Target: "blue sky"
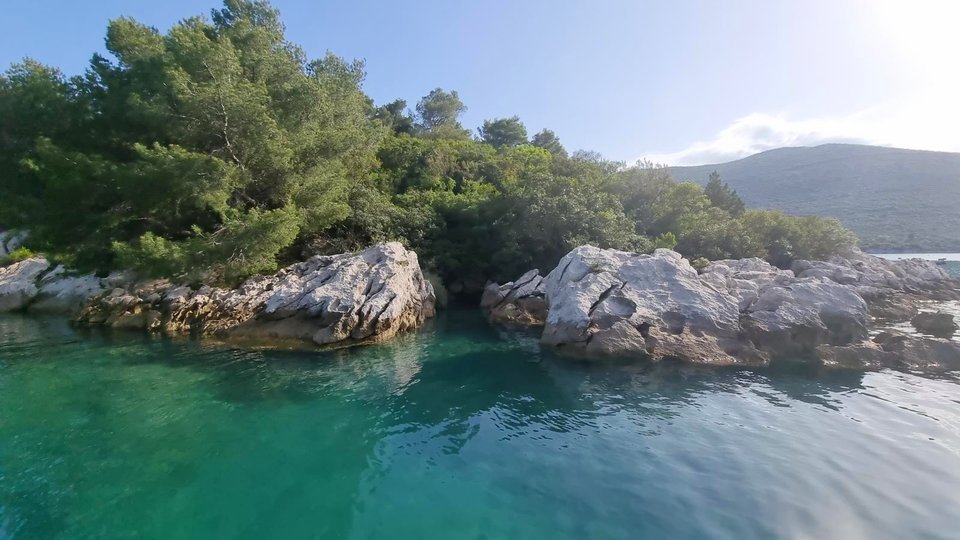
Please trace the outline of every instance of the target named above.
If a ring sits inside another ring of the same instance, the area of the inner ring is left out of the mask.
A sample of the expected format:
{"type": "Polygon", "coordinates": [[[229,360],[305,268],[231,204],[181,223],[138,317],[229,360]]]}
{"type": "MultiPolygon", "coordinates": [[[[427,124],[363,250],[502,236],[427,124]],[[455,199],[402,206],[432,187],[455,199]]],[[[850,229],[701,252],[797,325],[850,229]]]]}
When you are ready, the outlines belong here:
{"type": "MultiPolygon", "coordinates": [[[[363,0],[343,1],[274,0],[287,27],[287,36],[316,58],[328,50],[345,57],[366,59],[368,75],[364,88],[379,104],[403,97],[411,105],[435,86],[457,90],[469,108],[463,123],[472,129],[488,118],[519,115],[531,133],[545,127],[555,130],[568,149],[593,149],[612,159],[631,161],[644,157],[673,164],[720,162],[772,147],[842,141],[959,151],[960,112],[954,103],[960,90],[955,57],[960,40],[953,26],[960,17],[960,1],[826,0],[631,1],[627,0],[433,0],[427,1],[363,0]]],[[[29,55],[73,75],[82,71],[93,51],[102,51],[105,27],[109,19],[128,15],[163,30],[185,16],[208,13],[220,3],[213,0],[103,0],[84,2],[61,0],[12,1],[4,9],[0,24],[0,61],[5,66],[29,55]]]]}

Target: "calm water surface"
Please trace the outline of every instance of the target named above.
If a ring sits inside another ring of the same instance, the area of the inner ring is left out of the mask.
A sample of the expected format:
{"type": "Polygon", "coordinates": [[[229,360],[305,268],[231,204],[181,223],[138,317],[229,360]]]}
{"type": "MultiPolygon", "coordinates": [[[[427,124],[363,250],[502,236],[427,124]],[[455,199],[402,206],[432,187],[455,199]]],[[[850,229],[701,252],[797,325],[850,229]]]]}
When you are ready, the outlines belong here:
{"type": "Polygon", "coordinates": [[[385,345],[338,353],[250,352],[189,340],[153,339],[136,334],[78,333],[59,320],[0,317],[0,539],[184,538],[599,539],[687,538],[957,538],[960,533],[960,384],[895,372],[820,375],[790,371],[697,370],[672,366],[587,365],[540,353],[531,334],[502,332],[485,324],[476,313],[452,311],[422,332],[385,345]]]}

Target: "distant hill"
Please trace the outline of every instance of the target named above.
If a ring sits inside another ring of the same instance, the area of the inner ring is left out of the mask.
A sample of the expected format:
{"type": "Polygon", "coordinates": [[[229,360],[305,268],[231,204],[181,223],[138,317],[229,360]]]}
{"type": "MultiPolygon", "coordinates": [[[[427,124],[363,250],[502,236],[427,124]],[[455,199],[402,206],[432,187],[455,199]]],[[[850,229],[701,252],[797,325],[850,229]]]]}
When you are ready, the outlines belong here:
{"type": "Polygon", "coordinates": [[[862,248],[877,251],[960,251],[960,153],[933,152],[848,144],[827,144],[821,146],[774,149],[728,163],[687,167],[673,167],[670,172],[677,180],[691,180],[705,185],[710,173],[716,170],[727,183],[737,190],[748,206],[775,209],[798,215],[814,215],[836,217],[860,236],[862,248]]]}

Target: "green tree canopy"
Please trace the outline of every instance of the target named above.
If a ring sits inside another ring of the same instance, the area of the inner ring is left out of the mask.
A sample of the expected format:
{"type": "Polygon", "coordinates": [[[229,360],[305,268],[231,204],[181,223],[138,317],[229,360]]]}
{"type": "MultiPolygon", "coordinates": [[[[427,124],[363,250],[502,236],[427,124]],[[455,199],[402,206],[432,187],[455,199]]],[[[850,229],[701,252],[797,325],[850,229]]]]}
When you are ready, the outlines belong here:
{"type": "Polygon", "coordinates": [[[733,216],[740,216],[745,210],[745,204],[736,191],[732,189],[729,185],[722,181],[718,172],[714,170],[710,175],[707,185],[705,187],[705,193],[713,205],[726,211],[733,216]]]}
{"type": "Polygon", "coordinates": [[[527,143],[527,132],[525,127],[517,115],[509,118],[503,118],[485,121],[482,127],[477,130],[482,141],[496,148],[513,147],[527,143]]]}
{"type": "Polygon", "coordinates": [[[228,0],[208,18],[187,17],[164,33],[126,17],[109,22],[106,39],[109,56],[95,55],[84,75],[68,79],[55,69],[29,60],[13,65],[0,78],[0,227],[30,229],[29,247],[80,268],[133,268],[141,273],[230,283],[309,255],[359,249],[377,241],[398,240],[417,250],[423,264],[459,290],[477,292],[489,278],[504,282],[533,267],[549,272],[564,253],[581,243],[637,251],[670,246],[690,258],[763,257],[785,266],[794,258],[826,257],[850,248],[857,240],[836,221],[745,208],[736,193],[716,177],[706,187],[673,181],[666,168],[647,163],[629,166],[583,150],[568,155],[552,130],[541,130],[528,145],[526,130],[517,117],[487,120],[475,140],[459,121],[466,108],[456,92],[437,88],[418,102],[411,116],[403,99],[377,106],[363,93],[364,65],[329,54],[314,60],[286,39],[278,11],[263,1],[228,0]]]}
{"type": "Polygon", "coordinates": [[[459,121],[460,116],[466,111],[466,107],[460,99],[456,91],[447,92],[441,88],[436,88],[418,102],[416,106],[417,118],[417,127],[421,132],[439,137],[458,138],[469,138],[469,132],[463,128],[459,121]]]}
{"type": "Polygon", "coordinates": [[[563,157],[567,157],[567,152],[554,132],[548,129],[543,129],[543,130],[534,135],[531,141],[532,145],[542,148],[555,155],[563,157]]]}

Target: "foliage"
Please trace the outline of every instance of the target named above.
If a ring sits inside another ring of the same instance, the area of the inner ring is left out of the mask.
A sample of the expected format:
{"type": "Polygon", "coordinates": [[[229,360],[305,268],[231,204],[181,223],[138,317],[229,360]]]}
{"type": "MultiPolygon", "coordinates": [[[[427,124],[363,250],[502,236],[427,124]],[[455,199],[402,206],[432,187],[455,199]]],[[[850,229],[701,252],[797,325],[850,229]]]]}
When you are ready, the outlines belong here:
{"type": "Polygon", "coordinates": [[[33,251],[25,247],[19,247],[4,256],[0,257],[0,267],[23,261],[35,256],[33,251]]]}
{"type": "Polygon", "coordinates": [[[706,187],[673,181],[667,169],[644,162],[630,167],[584,150],[568,155],[554,132],[544,129],[528,141],[524,125],[517,116],[486,121],[474,139],[459,121],[466,108],[456,92],[435,88],[409,111],[403,99],[377,107],[362,91],[363,65],[331,55],[313,61],[286,39],[277,11],[262,1],[229,0],[208,19],[188,17],[163,34],[128,18],[110,22],[106,43],[112,59],[95,55],[84,75],[68,79],[56,70],[29,60],[9,68],[0,81],[0,226],[30,229],[32,246],[77,267],[102,269],[133,268],[143,275],[231,283],[306,256],[356,250],[376,242],[396,240],[416,249],[424,266],[453,292],[478,291],[488,279],[507,281],[533,267],[548,272],[567,251],[583,243],[644,253],[658,247],[675,249],[692,259],[761,256],[785,265],[794,257],[824,257],[851,247],[856,239],[836,221],[795,217],[764,210],[745,211],[737,194],[717,178],[706,187]]]}
{"type": "Polygon", "coordinates": [[[704,257],[696,257],[691,262],[691,266],[699,272],[703,270],[709,265],[710,261],[704,257]]]}
{"type": "Polygon", "coordinates": [[[456,91],[448,92],[438,87],[422,98],[416,105],[417,117],[417,128],[420,133],[438,137],[469,139],[469,132],[459,123],[459,117],[466,111],[466,107],[460,99],[456,91]]]}
{"type": "Polygon", "coordinates": [[[706,195],[710,200],[712,205],[725,211],[735,217],[744,213],[745,209],[745,204],[735,190],[721,180],[718,172],[714,171],[710,174],[708,182],[704,189],[706,195]]]}
{"type": "Polygon", "coordinates": [[[534,135],[531,141],[532,145],[542,148],[555,155],[561,157],[567,157],[567,152],[554,132],[548,129],[543,129],[543,130],[534,135]]]}
{"type": "Polygon", "coordinates": [[[496,148],[511,147],[515,147],[527,143],[527,132],[525,127],[517,116],[485,121],[483,125],[478,131],[482,141],[496,148]]]}
{"type": "Polygon", "coordinates": [[[749,206],[778,210],[798,215],[830,216],[838,219],[860,237],[863,248],[880,252],[960,252],[960,213],[955,209],[960,197],[960,153],[932,152],[850,144],[827,144],[818,146],[775,149],[727,163],[692,167],[672,167],[669,172],[676,178],[706,184],[710,173],[715,169],[749,206]]]}

